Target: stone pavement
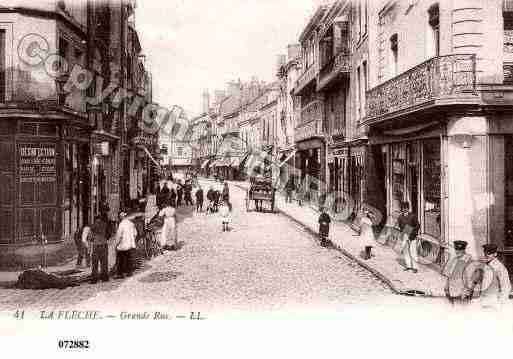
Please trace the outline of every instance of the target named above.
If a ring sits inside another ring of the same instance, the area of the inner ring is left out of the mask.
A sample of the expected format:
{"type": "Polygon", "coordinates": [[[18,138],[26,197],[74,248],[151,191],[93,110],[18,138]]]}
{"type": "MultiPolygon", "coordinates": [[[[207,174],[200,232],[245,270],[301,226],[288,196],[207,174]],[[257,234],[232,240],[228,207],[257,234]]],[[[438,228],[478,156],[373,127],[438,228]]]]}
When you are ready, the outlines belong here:
{"type": "MultiPolygon", "coordinates": [[[[419,269],[417,274],[410,271],[405,272],[399,261],[399,256],[391,247],[382,245],[378,241],[373,249],[374,257],[368,260],[364,260],[359,256],[363,248],[359,240],[359,235],[345,223],[333,221],[330,227],[330,239],[336,248],[387,283],[393,291],[399,294],[406,294],[414,291],[421,292],[428,296],[444,296],[444,290],[445,278],[437,271],[429,267],[419,264],[419,269]]],[[[298,206],[296,202],[286,203],[282,194],[276,193],[276,207],[279,211],[313,232],[318,233],[318,212],[307,205],[298,206]]],[[[233,186],[246,190],[249,186],[249,182],[241,181],[227,181],[233,186]]]]}

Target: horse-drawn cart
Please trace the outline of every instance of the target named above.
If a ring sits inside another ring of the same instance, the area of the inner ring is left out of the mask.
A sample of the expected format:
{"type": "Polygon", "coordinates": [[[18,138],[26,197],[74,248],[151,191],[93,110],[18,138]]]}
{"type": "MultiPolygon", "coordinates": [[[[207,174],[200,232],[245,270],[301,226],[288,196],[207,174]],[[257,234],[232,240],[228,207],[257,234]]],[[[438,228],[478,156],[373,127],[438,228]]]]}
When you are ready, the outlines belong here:
{"type": "Polygon", "coordinates": [[[263,211],[262,204],[264,202],[269,202],[270,211],[274,213],[275,199],[275,190],[273,186],[272,177],[267,177],[259,176],[257,177],[252,177],[250,180],[250,186],[247,191],[245,199],[246,209],[249,213],[252,201],[254,204],[254,209],[258,211],[263,211]]]}

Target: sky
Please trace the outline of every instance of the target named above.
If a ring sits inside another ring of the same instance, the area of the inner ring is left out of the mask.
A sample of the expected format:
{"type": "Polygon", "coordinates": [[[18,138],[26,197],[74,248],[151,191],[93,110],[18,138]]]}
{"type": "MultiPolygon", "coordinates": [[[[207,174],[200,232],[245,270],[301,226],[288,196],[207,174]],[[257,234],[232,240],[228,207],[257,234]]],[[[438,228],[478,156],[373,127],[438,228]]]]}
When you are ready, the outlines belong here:
{"type": "Polygon", "coordinates": [[[190,118],[200,112],[203,89],[209,89],[212,100],[214,89],[225,89],[228,81],[240,79],[244,81],[256,76],[261,80],[274,81],[278,54],[286,54],[287,44],[298,42],[298,37],[320,1],[314,0],[138,0],[136,10],[135,21],[148,68],[152,73],[154,102],[162,106],[170,108],[174,105],[183,106],[190,118]]]}

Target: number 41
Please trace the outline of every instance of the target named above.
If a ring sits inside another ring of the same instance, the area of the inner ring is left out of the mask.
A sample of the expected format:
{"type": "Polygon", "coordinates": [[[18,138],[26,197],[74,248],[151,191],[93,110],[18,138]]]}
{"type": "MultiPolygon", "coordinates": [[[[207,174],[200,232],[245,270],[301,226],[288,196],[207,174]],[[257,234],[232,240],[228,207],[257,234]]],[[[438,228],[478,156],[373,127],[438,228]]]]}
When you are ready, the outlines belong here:
{"type": "Polygon", "coordinates": [[[15,318],[18,319],[24,319],[24,310],[16,310],[15,314],[14,315],[15,318]]]}

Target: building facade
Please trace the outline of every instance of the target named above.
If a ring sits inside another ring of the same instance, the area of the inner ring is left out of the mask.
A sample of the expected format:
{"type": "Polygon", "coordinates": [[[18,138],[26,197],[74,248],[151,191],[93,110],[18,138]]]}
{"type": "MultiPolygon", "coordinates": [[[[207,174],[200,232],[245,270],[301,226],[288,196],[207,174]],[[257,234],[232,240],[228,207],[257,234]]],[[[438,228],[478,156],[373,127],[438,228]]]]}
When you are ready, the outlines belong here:
{"type": "Polygon", "coordinates": [[[103,204],[108,204],[110,218],[115,220],[122,201],[121,168],[122,147],[126,138],[126,116],[124,106],[117,106],[110,96],[103,97],[103,90],[113,82],[116,88],[125,86],[126,40],[126,29],[128,18],[134,12],[135,2],[114,0],[105,3],[93,2],[50,1],[33,4],[9,0],[0,5],[0,145],[0,183],[8,189],[0,199],[0,266],[24,268],[36,265],[53,265],[74,254],[73,234],[83,225],[91,222],[103,204]],[[41,51],[37,62],[27,46],[36,41],[41,51]],[[83,73],[89,86],[74,86],[75,76],[83,73]],[[53,56],[57,57],[59,66],[50,66],[53,56]],[[33,28],[38,29],[38,36],[33,34],[33,28]]]}
{"type": "Polygon", "coordinates": [[[512,97],[510,85],[511,61],[510,31],[513,6],[510,1],[478,1],[466,0],[454,2],[420,0],[415,2],[405,1],[369,2],[368,13],[368,59],[365,71],[369,86],[358,125],[366,130],[369,139],[368,148],[372,155],[369,161],[376,165],[366,168],[367,189],[382,193],[387,214],[392,215],[398,211],[400,201],[407,201],[421,223],[422,254],[433,263],[443,264],[452,250],[452,243],[460,238],[468,241],[470,254],[481,255],[481,244],[492,242],[504,248],[513,245],[509,236],[512,226],[511,207],[511,140],[513,128],[511,124],[512,97]]]}

